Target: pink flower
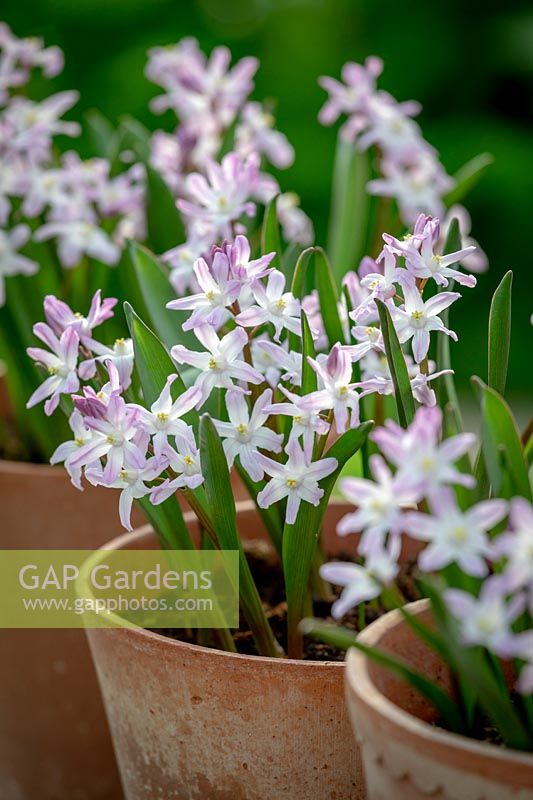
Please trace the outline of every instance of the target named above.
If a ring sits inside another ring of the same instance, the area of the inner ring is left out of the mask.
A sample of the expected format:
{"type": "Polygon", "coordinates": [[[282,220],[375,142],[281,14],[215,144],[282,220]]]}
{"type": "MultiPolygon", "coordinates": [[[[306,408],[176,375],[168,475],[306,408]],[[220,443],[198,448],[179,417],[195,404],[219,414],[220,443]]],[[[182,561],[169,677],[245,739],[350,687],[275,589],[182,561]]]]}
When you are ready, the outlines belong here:
{"type": "Polygon", "coordinates": [[[285,135],[274,129],[275,119],[271,113],[264,110],[259,102],[249,102],[243,107],[240,117],[240,121],[236,128],[235,135],[235,143],[236,151],[245,156],[255,153],[265,156],[277,169],[284,169],[292,165],[294,158],[294,150],[285,135]]]}
{"type": "Polygon", "coordinates": [[[172,479],[167,478],[158,486],[153,489],[151,495],[151,502],[155,505],[162,503],[178,490],[186,488],[194,489],[201,485],[204,479],[201,470],[200,456],[191,427],[184,432],[176,434],[174,448],[167,444],[164,449],[163,454],[172,470],[177,473],[177,477],[172,479]]]}
{"type": "Polygon", "coordinates": [[[107,298],[101,301],[101,291],[99,288],[93,296],[87,317],[76,313],[64,302],[52,295],[47,295],[44,300],[44,311],[48,324],[58,336],[68,327],[74,328],[78,334],[81,343],[90,347],[90,343],[93,329],[114,315],[112,310],[119,300],[115,298],[107,298]]]}
{"type": "Polygon", "coordinates": [[[35,274],[38,270],[40,265],[16,251],[27,242],[30,236],[30,230],[27,225],[21,224],[15,226],[9,231],[4,231],[0,230],[0,308],[5,302],[5,288],[4,281],[5,277],[19,274],[30,275],[35,274]]]}
{"type": "Polygon", "coordinates": [[[177,373],[168,376],[164,387],[156,401],[152,404],[149,411],[141,406],[131,404],[130,407],[138,409],[144,429],[151,435],[155,455],[160,459],[169,436],[186,433],[188,426],[181,418],[197,405],[201,398],[201,390],[195,386],[186,390],[173,401],[171,391],[172,386],[177,377],[177,373]]]}
{"type": "Polygon", "coordinates": [[[355,384],[351,383],[352,371],[352,365],[350,354],[337,343],[332,349],[325,363],[321,363],[317,360],[309,358],[309,362],[323,383],[323,388],[310,394],[306,395],[302,398],[301,406],[308,411],[318,411],[331,410],[335,419],[337,434],[345,431],[348,425],[353,428],[359,424],[359,397],[355,388],[355,384]]]}
{"type": "Polygon", "coordinates": [[[121,250],[119,246],[113,242],[103,230],[91,222],[80,220],[61,222],[50,222],[43,225],[35,231],[35,241],[45,241],[52,238],[58,238],[58,252],[62,265],[67,268],[72,268],[78,265],[85,254],[109,265],[116,264],[120,258],[121,250]]]}
{"type": "Polygon", "coordinates": [[[50,348],[50,352],[38,347],[31,347],[27,349],[28,356],[48,369],[49,376],[31,396],[25,407],[30,408],[47,398],[44,408],[47,415],[51,415],[58,405],[61,394],[71,394],[77,391],[79,387],[79,379],[76,371],[78,356],[79,336],[74,329],[68,328],[62,333],[59,339],[50,327],[44,323],[37,323],[33,328],[33,333],[50,348]]]}
{"type": "Polygon", "coordinates": [[[228,307],[232,305],[239,296],[241,288],[241,282],[232,276],[229,260],[225,254],[220,250],[215,253],[210,267],[203,258],[199,258],[194,264],[194,273],[202,292],[171,301],[167,304],[167,308],[174,310],[192,310],[192,314],[182,325],[183,330],[189,330],[207,323],[218,329],[231,315],[228,307]]]}
{"type": "Polygon", "coordinates": [[[342,130],[343,137],[348,140],[353,140],[356,134],[365,127],[367,118],[366,114],[368,102],[376,90],[376,79],[381,73],[383,69],[383,61],[376,57],[368,57],[364,66],[349,62],[343,66],[342,74],[345,85],[332,78],[324,76],[319,79],[319,83],[329,94],[328,99],[320,111],[319,120],[324,125],[332,125],[342,113],[346,113],[349,117],[342,130]]]}
{"type": "Polygon", "coordinates": [[[289,402],[274,403],[267,408],[268,413],[276,415],[284,415],[292,418],[292,424],[290,434],[290,439],[294,438],[298,439],[302,437],[305,454],[311,454],[314,445],[315,435],[323,435],[327,434],[329,430],[329,426],[326,420],[322,419],[318,413],[304,407],[301,397],[291,392],[282,386],[278,386],[280,390],[289,402]]]}

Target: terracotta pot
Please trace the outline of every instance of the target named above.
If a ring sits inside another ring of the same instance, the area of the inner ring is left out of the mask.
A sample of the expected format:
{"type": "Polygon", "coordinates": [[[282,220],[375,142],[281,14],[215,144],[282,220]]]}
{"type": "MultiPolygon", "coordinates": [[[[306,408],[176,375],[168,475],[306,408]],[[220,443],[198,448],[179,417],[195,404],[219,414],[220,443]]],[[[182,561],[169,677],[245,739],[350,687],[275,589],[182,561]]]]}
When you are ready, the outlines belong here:
{"type": "MultiPolygon", "coordinates": [[[[243,656],[186,644],[145,630],[124,628],[87,630],[105,702],[127,800],[309,800],[360,800],[364,798],[359,757],[351,736],[343,695],[344,664],[243,656]]],[[[239,529],[243,538],[267,537],[250,502],[239,508],[239,529]]],[[[157,545],[149,528],[143,528],[131,537],[122,536],[110,543],[109,548],[149,548],[157,545]]],[[[333,530],[347,507],[331,505],[326,522],[328,551],[337,543],[333,530]]]]}
{"type": "MultiPolygon", "coordinates": [[[[426,800],[431,797],[443,800],[533,800],[533,756],[466,738],[435,727],[437,715],[431,704],[404,682],[356,651],[348,652],[346,675],[346,695],[356,740],[361,748],[369,800],[426,800]]],[[[401,658],[445,689],[450,691],[450,675],[445,665],[434,652],[426,647],[406,623],[399,612],[393,611],[371,624],[359,637],[360,641],[401,658]]],[[[428,601],[422,600],[407,607],[423,621],[430,621],[431,617],[428,601]]]]}
{"type": "MultiPolygon", "coordinates": [[[[122,795],[113,749],[98,684],[83,630],[0,630],[0,797],[5,800],[118,800],[122,795]]],[[[121,530],[117,509],[118,497],[115,491],[87,487],[83,493],[74,489],[63,469],[41,465],[19,464],[0,460],[0,549],[74,549],[97,548],[108,538],[110,530],[118,534],[121,530]]]]}

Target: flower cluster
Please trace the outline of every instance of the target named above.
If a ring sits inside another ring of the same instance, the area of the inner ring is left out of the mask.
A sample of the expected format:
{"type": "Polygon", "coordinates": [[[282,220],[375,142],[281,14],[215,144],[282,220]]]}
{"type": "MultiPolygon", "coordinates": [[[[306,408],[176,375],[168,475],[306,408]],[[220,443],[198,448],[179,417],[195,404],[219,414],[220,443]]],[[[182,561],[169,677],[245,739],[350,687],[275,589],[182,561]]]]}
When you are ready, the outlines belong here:
{"type": "Polygon", "coordinates": [[[286,241],[309,245],[314,237],[311,221],[298,206],[298,197],[292,193],[281,194],[277,180],[259,170],[262,157],[281,170],[293,164],[294,150],[284,135],[274,128],[275,121],[272,113],[257,102],[248,100],[258,63],[255,58],[244,58],[231,68],[231,54],[226,47],[216,47],[208,59],[200,50],[196,40],[188,38],[176,45],[150,50],[146,73],[151,81],[163,87],[165,93],[152,101],[152,109],[158,113],[172,108],[180,121],[173,134],[156,130],[151,141],[151,164],[163,177],[178,200],[178,207],[183,214],[188,240],[167,253],[164,258],[172,267],[171,280],[178,294],[195,287],[192,267],[195,260],[206,253],[214,242],[234,238],[236,233],[245,231],[240,224],[242,217],[254,217],[256,202],[265,203],[278,195],[277,210],[286,241]],[[221,157],[223,145],[231,126],[235,126],[233,151],[221,157]]]}
{"type": "Polygon", "coordinates": [[[345,140],[354,141],[359,149],[364,150],[374,147],[379,154],[381,177],[370,182],[367,187],[369,192],[384,197],[396,198],[404,224],[412,224],[420,212],[442,217],[445,209],[443,198],[455,184],[440,163],[434,150],[423,137],[420,128],[412,118],[420,112],[420,105],[416,101],[398,102],[387,92],[377,89],[376,82],[384,67],[380,58],[369,57],[363,65],[348,62],[342,69],[342,83],[330,77],[321,77],[320,83],[330,96],[320,111],[319,118],[324,125],[331,125],[344,113],[348,118],[341,128],[341,135],[345,140]]]}
{"type": "Polygon", "coordinates": [[[80,128],[76,122],[63,121],[62,117],[77,102],[78,94],[74,91],[64,91],[37,102],[17,93],[28,82],[33,68],[40,67],[48,78],[56,74],[62,69],[62,54],[58,48],[43,48],[40,40],[15,38],[4,24],[0,28],[0,223],[4,229],[0,234],[0,304],[4,302],[3,277],[16,274],[31,274],[37,271],[39,264],[18,253],[19,248],[28,242],[31,236],[30,226],[24,223],[15,224],[11,221],[15,216],[38,221],[32,238],[37,242],[52,239],[57,240],[57,253],[62,267],[76,267],[85,255],[111,265],[117,263],[125,236],[143,235],[143,170],[139,165],[116,177],[111,176],[109,163],[102,159],[81,160],[75,152],[68,152],[57,162],[54,157],[53,142],[55,135],[77,136],[80,128]]]}
{"type": "Polygon", "coordinates": [[[519,615],[533,612],[531,588],[533,584],[533,508],[525,498],[516,497],[510,501],[491,499],[475,503],[465,510],[457,502],[453,486],[473,487],[476,481],[471,474],[459,470],[456,463],[473,447],[476,437],[466,432],[441,441],[442,413],[439,408],[419,408],[409,429],[403,429],[390,419],[371,436],[382,454],[371,456],[372,479],[346,478],[340,483],[343,494],[357,509],[343,518],[338,527],[338,535],[361,533],[357,548],[363,563],[330,563],[322,566],[321,573],[325,579],[345,588],[331,611],[337,619],[359,603],[376,598],[393,583],[400,570],[399,561],[403,537],[408,536],[422,543],[418,558],[418,569],[422,575],[438,574],[448,582],[444,597],[448,610],[456,620],[464,644],[483,646],[501,659],[518,658],[525,663],[518,681],[519,690],[527,694],[533,692],[533,669],[530,632],[512,628],[519,615]],[[502,533],[500,524],[507,516],[509,525],[502,533]],[[479,580],[467,582],[463,576],[479,580]],[[453,564],[458,571],[448,571],[453,564]]]}

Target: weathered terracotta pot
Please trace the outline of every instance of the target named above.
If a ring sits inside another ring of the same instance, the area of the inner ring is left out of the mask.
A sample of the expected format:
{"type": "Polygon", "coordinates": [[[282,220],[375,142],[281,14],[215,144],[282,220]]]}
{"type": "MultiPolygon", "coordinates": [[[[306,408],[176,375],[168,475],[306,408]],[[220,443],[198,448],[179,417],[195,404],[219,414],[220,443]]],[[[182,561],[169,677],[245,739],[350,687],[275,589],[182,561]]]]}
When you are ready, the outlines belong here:
{"type": "MultiPolygon", "coordinates": [[[[123,628],[87,630],[105,702],[127,800],[273,800],[360,800],[364,797],[359,756],[352,739],[343,696],[343,663],[298,661],[236,655],[183,643],[145,630],[123,628]]],[[[241,536],[251,538],[267,536],[250,503],[240,505],[238,518],[241,536]]],[[[131,537],[120,536],[107,546],[113,548],[149,548],[157,545],[149,528],[143,528],[131,537]]],[[[347,510],[345,506],[331,505],[326,522],[326,548],[331,551],[337,542],[334,533],[337,521],[347,510]]]]}
{"type": "MultiPolygon", "coordinates": [[[[356,740],[361,748],[368,795],[368,800],[426,800],[433,797],[442,800],[533,800],[533,756],[466,738],[435,727],[436,713],[432,706],[408,685],[355,650],[348,652],[346,672],[346,695],[356,740]]],[[[403,619],[399,612],[393,611],[371,624],[359,637],[360,641],[401,658],[446,690],[450,690],[450,674],[435,652],[425,646],[403,619]]],[[[412,613],[427,621],[431,618],[428,601],[423,600],[408,606],[412,613]]]]}
{"type": "MultiPolygon", "coordinates": [[[[112,744],[97,682],[84,630],[0,630],[0,797],[4,800],[119,800],[122,795],[112,744]]],[[[0,461],[0,549],[90,549],[99,547],[113,530],[117,535],[122,529],[118,517],[118,497],[115,491],[87,487],[83,493],[73,488],[63,468],[0,461]]]]}

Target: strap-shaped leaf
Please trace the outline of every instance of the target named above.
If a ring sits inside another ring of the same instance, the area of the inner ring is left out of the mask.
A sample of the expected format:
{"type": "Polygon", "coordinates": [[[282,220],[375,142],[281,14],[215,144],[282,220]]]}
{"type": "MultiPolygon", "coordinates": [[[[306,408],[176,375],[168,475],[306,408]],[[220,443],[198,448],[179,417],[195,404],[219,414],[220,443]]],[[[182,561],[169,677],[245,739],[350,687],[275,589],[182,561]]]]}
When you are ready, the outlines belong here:
{"type": "Polygon", "coordinates": [[[182,324],[188,316],[187,312],[170,310],[166,308],[166,304],[177,297],[169,282],[168,275],[155,255],[142,245],[136,242],[130,242],[129,249],[131,259],[144,302],[148,311],[152,325],[158,336],[169,348],[178,343],[193,346],[198,342],[191,331],[182,331],[182,324]]]}
{"type": "Polygon", "coordinates": [[[281,650],[273,634],[266,616],[237,532],[235,505],[228,466],[221,439],[211,418],[204,414],[200,422],[200,453],[210,515],[220,548],[224,550],[234,550],[239,552],[239,592],[242,611],[253,633],[259,652],[263,655],[276,657],[281,655],[281,650]]]}
{"type": "Polygon", "coordinates": [[[401,426],[405,428],[409,426],[414,418],[415,408],[409,377],[404,355],[388,308],[381,300],[376,299],[387,359],[393,383],[399,422],[401,426]]]}
{"type": "Polygon", "coordinates": [[[308,360],[309,357],[314,358],[316,354],[307,316],[303,310],[301,312],[302,338],[302,374],[301,395],[303,396],[317,390],[317,376],[308,360]]]}
{"type": "Polygon", "coordinates": [[[368,153],[357,150],[354,144],[346,141],[339,135],[336,152],[334,168],[332,194],[332,205],[330,215],[327,251],[332,262],[337,286],[341,284],[342,277],[359,263],[365,251],[369,212],[369,196],[366,190],[366,185],[370,178],[370,166],[368,153]]]}
{"type": "Polygon", "coordinates": [[[353,632],[343,627],[313,619],[308,618],[303,620],[300,627],[303,634],[331,646],[344,650],[354,647],[371,660],[384,667],[404,680],[427,699],[437,710],[448,728],[453,731],[461,734],[464,730],[463,720],[454,700],[437,685],[402,661],[391,655],[358,641],[353,632]]]}
{"type": "Polygon", "coordinates": [[[454,176],[455,182],[455,186],[444,198],[445,202],[448,207],[463,200],[477,184],[482,177],[486,170],[493,162],[493,156],[489,153],[483,153],[474,157],[460,168],[454,176]]]}
{"type": "Polygon", "coordinates": [[[295,297],[302,298],[307,294],[308,281],[307,277],[309,269],[313,269],[314,280],[313,285],[317,287],[321,313],[327,337],[331,347],[338,342],[342,344],[346,341],[340,318],[338,304],[339,298],[332,270],[326,254],[321,247],[309,247],[301,253],[295,268],[292,285],[292,292],[295,297]]]}
{"type": "Polygon", "coordinates": [[[280,229],[277,213],[277,196],[270,200],[266,207],[261,232],[261,251],[264,255],[273,251],[277,254],[270,263],[271,267],[281,270],[282,258],[282,247],[280,229]]]}
{"type": "Polygon", "coordinates": [[[508,270],[494,293],[491,304],[489,318],[488,349],[488,385],[501,395],[505,393],[510,347],[511,327],[511,305],[513,272],[508,270]]]}
{"type": "Polygon", "coordinates": [[[136,313],[130,304],[126,302],[123,307],[134,348],[135,368],[139,378],[147,406],[151,405],[159,396],[170,374],[177,373],[178,377],[174,382],[173,387],[179,394],[185,390],[185,386],[180,376],[177,368],[161,341],[157,337],[136,313]]]}
{"type": "Polygon", "coordinates": [[[522,447],[518,429],[510,408],[502,397],[493,389],[487,386],[478,379],[474,379],[480,390],[482,418],[482,449],[484,461],[489,479],[492,486],[493,494],[497,495],[501,493],[505,484],[506,475],[510,478],[512,494],[519,494],[531,501],[532,498],[526,459],[522,447]]]}
{"type": "Polygon", "coordinates": [[[172,496],[159,505],[153,505],[147,496],[136,500],[143,513],[155,530],[162,548],[172,550],[182,550],[195,549],[191,538],[176,497],[172,496]]]}
{"type": "Polygon", "coordinates": [[[324,516],[334,485],[344,465],[361,447],[373,426],[373,422],[366,422],[357,428],[348,430],[335,442],[326,455],[337,459],[338,465],[335,471],[320,482],[324,493],[319,505],[315,507],[306,502],[302,502],[295,523],[291,525],[285,524],[283,536],[283,566],[288,607],[288,639],[289,657],[301,658],[302,639],[298,629],[298,624],[303,617],[307,606],[310,568],[324,516]]]}
{"type": "Polygon", "coordinates": [[[150,165],[145,165],[147,175],[146,194],[146,209],[148,233],[148,240],[151,247],[156,253],[161,254],[184,242],[185,238],[183,223],[174,198],[169,188],[160,175],[150,165]]]}

